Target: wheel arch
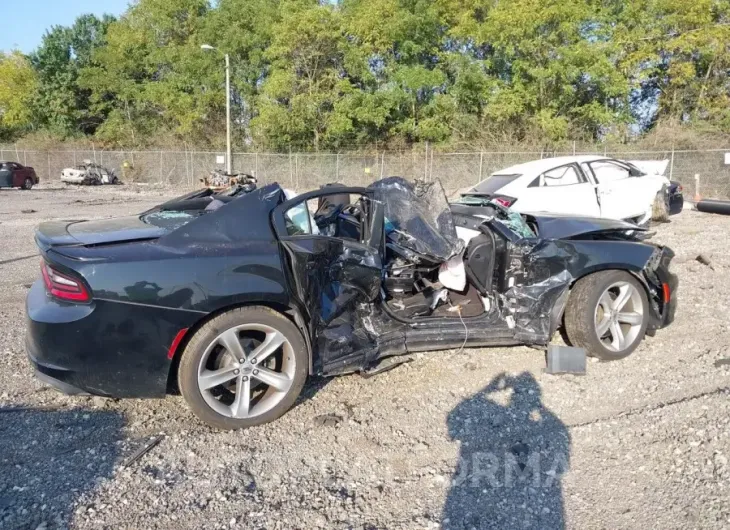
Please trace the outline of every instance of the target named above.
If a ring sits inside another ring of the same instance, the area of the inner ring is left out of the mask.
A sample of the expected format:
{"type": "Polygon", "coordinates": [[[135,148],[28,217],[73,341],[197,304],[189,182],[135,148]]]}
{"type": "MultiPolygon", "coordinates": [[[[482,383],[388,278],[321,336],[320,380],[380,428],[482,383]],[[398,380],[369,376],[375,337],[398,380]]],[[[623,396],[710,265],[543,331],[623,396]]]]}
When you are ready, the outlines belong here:
{"type": "Polygon", "coordinates": [[[306,322],[301,312],[296,306],[267,301],[248,301],[224,306],[202,317],[186,330],[182,338],[178,343],[168,369],[167,388],[167,393],[178,393],[177,373],[181,358],[190,340],[200,328],[213,319],[225,313],[239,308],[259,306],[271,309],[287,317],[300,331],[307,347],[308,363],[308,371],[311,376],[313,369],[313,351],[309,334],[307,330],[306,322]]]}
{"type": "Polygon", "coordinates": [[[643,288],[646,295],[650,303],[649,311],[653,311],[651,301],[653,296],[646,280],[640,272],[633,268],[625,266],[619,267],[612,264],[605,264],[605,266],[601,266],[587,270],[579,276],[573,278],[569,285],[568,293],[561,307],[552,316],[551,330],[550,337],[556,332],[558,328],[564,325],[564,314],[573,289],[575,285],[578,281],[587,277],[601,272],[614,271],[621,271],[629,274],[638,281],[643,288]]]}

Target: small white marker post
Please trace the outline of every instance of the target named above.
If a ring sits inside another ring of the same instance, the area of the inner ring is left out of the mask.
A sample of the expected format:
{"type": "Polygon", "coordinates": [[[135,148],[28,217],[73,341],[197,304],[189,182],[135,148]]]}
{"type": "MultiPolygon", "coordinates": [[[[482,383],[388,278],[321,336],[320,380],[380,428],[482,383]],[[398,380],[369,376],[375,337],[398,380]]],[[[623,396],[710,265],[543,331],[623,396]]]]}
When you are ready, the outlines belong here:
{"type": "Polygon", "coordinates": [[[695,192],[694,199],[695,203],[700,201],[701,200],[700,189],[700,174],[696,174],[694,175],[695,185],[695,192]]]}

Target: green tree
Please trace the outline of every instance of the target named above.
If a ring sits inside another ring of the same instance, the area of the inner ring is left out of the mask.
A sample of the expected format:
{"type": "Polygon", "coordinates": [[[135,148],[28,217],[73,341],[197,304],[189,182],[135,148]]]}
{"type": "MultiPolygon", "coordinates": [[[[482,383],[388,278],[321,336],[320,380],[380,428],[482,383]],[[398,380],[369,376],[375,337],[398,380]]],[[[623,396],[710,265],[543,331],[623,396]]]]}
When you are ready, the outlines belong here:
{"type": "Polygon", "coordinates": [[[90,109],[90,92],[78,84],[79,72],[93,64],[92,57],[95,50],[104,46],[107,29],[113,18],[106,15],[100,19],[93,15],[81,15],[71,27],[54,26],[44,35],[41,45],[31,56],[31,61],[38,77],[38,92],[33,105],[40,123],[52,132],[63,136],[77,134],[92,134],[104,119],[104,115],[97,114],[90,109]]]}
{"type": "Polygon", "coordinates": [[[17,51],[6,54],[0,53],[0,138],[9,139],[15,134],[32,129],[34,125],[32,108],[31,103],[35,95],[38,85],[37,77],[27,58],[17,51]]]}

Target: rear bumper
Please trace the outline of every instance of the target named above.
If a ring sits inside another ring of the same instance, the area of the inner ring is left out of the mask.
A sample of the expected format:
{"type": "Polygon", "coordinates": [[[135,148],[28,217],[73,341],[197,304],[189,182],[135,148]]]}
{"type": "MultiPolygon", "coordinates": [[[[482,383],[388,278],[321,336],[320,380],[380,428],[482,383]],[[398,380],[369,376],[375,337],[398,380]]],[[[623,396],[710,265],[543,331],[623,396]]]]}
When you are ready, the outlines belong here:
{"type": "Polygon", "coordinates": [[[89,395],[89,393],[81,389],[49,375],[39,369],[37,364],[36,366],[35,377],[40,380],[40,381],[49,385],[61,392],[68,395],[89,395]]]}
{"type": "Polygon", "coordinates": [[[183,311],[169,311],[160,308],[96,300],[90,304],[75,304],[58,301],[48,296],[41,281],[36,281],[29,291],[26,302],[26,351],[31,362],[44,381],[67,393],[81,391],[89,394],[114,397],[161,397],[166,393],[171,361],[166,353],[178,330],[192,326],[191,318],[196,316],[183,311]]]}
{"type": "Polygon", "coordinates": [[[669,199],[669,215],[675,215],[680,213],[683,209],[684,200],[682,193],[676,193],[674,194],[670,194],[669,199]]]}

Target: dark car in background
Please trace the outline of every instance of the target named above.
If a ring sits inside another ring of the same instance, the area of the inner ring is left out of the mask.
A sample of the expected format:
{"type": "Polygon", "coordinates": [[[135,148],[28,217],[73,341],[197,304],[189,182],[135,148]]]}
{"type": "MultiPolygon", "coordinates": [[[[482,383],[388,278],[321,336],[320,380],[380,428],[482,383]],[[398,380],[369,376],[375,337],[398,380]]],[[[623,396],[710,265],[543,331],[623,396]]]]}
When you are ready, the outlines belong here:
{"type": "Polygon", "coordinates": [[[684,202],[683,193],[683,186],[677,181],[670,181],[670,185],[667,191],[668,197],[668,211],[669,215],[674,215],[680,213],[683,209],[684,202]]]}
{"type": "Polygon", "coordinates": [[[0,162],[0,188],[6,187],[15,188],[20,188],[30,190],[34,185],[38,184],[39,180],[33,167],[28,166],[24,166],[16,162],[0,162]]]}
{"type": "Polygon", "coordinates": [[[276,183],[235,197],[206,190],[181,197],[135,216],[87,221],[55,221],[41,224],[35,235],[41,255],[42,279],[32,284],[27,297],[27,352],[39,378],[64,391],[118,397],[161,397],[177,386],[190,407],[202,421],[227,430],[273,421],[293,406],[308,376],[382,371],[398,363],[397,357],[418,352],[477,346],[546,345],[561,326],[571,343],[606,361],[628,356],[646,336],[673,322],[678,278],[668,270],[673,251],[641,240],[642,229],[622,221],[573,217],[520,215],[497,203],[472,197],[450,205],[439,181],[411,183],[392,176],[362,188],[330,186],[290,198],[276,183]]]}

